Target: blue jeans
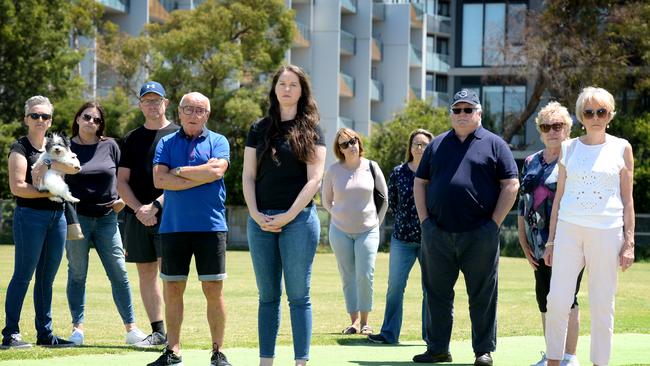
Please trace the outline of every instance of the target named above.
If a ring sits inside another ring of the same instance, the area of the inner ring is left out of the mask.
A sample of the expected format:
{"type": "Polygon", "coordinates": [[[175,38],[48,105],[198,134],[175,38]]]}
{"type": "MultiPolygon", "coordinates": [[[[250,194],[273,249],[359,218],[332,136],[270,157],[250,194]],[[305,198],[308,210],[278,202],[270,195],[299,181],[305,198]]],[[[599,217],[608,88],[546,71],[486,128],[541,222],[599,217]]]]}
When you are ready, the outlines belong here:
{"type": "MultiPolygon", "coordinates": [[[[280,304],[282,292],[282,279],[283,275],[290,310],[295,360],[308,360],[312,329],[312,310],[310,296],[310,285],[312,266],[320,233],[320,225],[315,206],[305,208],[293,221],[283,227],[280,233],[264,232],[250,216],[248,219],[247,236],[259,293],[258,330],[260,349],[260,357],[270,358],[275,356],[275,346],[280,324],[280,304]]],[[[278,210],[267,210],[262,212],[271,215],[283,212],[278,210]]]]}
{"type": "MultiPolygon", "coordinates": [[[[388,286],[386,297],[386,304],[383,323],[381,330],[381,334],[388,343],[398,343],[402,324],[404,291],[407,285],[409,274],[414,264],[420,253],[420,243],[410,242],[406,242],[392,237],[390,246],[388,286]]],[[[423,297],[422,308],[422,315],[424,320],[426,312],[423,297]]],[[[423,338],[426,337],[424,330],[424,321],[422,323],[422,330],[423,338]]]]}
{"type": "Polygon", "coordinates": [[[68,261],[68,271],[67,296],[73,324],[84,323],[84,312],[86,293],[86,280],[88,269],[89,253],[91,242],[94,244],[107,275],[111,283],[113,299],[124,324],[134,323],[135,319],[129,282],[126,269],[123,247],[117,221],[117,215],[113,211],[104,217],[93,217],[78,215],[84,238],[80,240],[69,240],[66,244],[66,254],[68,261]]]}
{"type": "Polygon", "coordinates": [[[13,334],[20,333],[19,324],[23,303],[32,277],[35,273],[34,295],[35,325],[38,340],[48,340],[52,335],[52,318],[51,314],[52,292],[52,286],[62,258],[66,233],[66,222],[63,210],[41,210],[18,206],[14,210],[13,232],[15,247],[15,254],[14,271],[7,289],[5,304],[6,325],[2,331],[3,339],[7,339],[13,334]]]}
{"type": "Polygon", "coordinates": [[[379,228],[377,227],[363,233],[353,234],[346,233],[330,223],[329,232],[329,239],[336,258],[342,282],[347,311],[348,313],[361,312],[368,312],[372,310],[373,296],[374,267],[379,244],[379,228]]]}

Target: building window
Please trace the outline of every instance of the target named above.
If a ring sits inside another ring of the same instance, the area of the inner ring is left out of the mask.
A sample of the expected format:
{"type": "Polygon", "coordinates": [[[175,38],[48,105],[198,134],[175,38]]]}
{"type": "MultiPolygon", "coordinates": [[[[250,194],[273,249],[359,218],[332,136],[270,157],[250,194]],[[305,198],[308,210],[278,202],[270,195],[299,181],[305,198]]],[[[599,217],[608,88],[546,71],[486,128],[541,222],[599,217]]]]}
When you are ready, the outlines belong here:
{"type": "Polygon", "coordinates": [[[438,92],[444,93],[448,93],[448,79],[447,75],[436,75],[435,80],[435,91],[438,92]]]}
{"type": "Polygon", "coordinates": [[[434,75],[432,74],[427,73],[426,76],[426,88],[427,92],[430,92],[435,90],[435,82],[434,75]]]}
{"type": "Polygon", "coordinates": [[[436,41],[436,52],[440,54],[449,55],[449,39],[447,38],[442,38],[438,37],[436,41]]]}
{"type": "MultiPolygon", "coordinates": [[[[490,86],[483,86],[480,94],[483,110],[482,124],[488,129],[498,134],[502,134],[504,130],[504,126],[514,122],[516,118],[524,109],[526,105],[526,86],[506,86],[492,85],[490,86]]],[[[518,139],[521,143],[525,134],[524,129],[521,129],[518,139]]]]}
{"type": "Polygon", "coordinates": [[[461,66],[491,66],[517,63],[508,56],[507,48],[512,48],[516,49],[523,44],[523,35],[525,23],[525,15],[527,7],[525,3],[510,3],[501,2],[479,3],[463,4],[462,9],[461,66]]]}

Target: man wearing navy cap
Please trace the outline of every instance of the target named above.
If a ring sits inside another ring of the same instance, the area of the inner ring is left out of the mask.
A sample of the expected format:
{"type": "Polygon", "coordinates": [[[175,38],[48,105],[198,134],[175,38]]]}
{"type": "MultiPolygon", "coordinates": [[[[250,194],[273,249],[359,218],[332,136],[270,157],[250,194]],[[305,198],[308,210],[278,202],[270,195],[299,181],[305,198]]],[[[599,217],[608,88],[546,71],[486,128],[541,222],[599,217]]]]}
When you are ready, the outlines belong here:
{"type": "Polygon", "coordinates": [[[499,245],[499,228],[515,201],[518,189],[518,170],[511,151],[504,140],[481,126],[482,111],[479,98],[472,90],[462,89],[454,95],[450,110],[452,130],[437,136],[428,146],[417,171],[414,186],[414,197],[422,230],[420,260],[428,315],[425,324],[427,351],[414,357],[412,361],[427,363],[452,362],[449,350],[453,319],[454,286],[461,270],[463,273],[467,289],[472,330],[472,343],[476,366],[489,366],[493,364],[491,354],[496,348],[496,322],[499,245]]]}
{"type": "Polygon", "coordinates": [[[148,81],[141,87],[139,95],[139,106],[145,117],[145,124],[127,133],[122,140],[121,151],[117,180],[118,192],[127,205],[124,211],[124,241],[126,261],[135,263],[138,270],[140,292],[153,332],[135,346],[144,347],[154,347],[166,344],[166,338],[163,317],[163,299],[158,277],[161,253],[158,231],[162,208],[164,200],[163,191],[153,186],[153,157],[157,143],[163,136],[177,131],[180,127],[167,120],[165,114],[169,101],[165,97],[165,90],[159,82],[148,81]]]}

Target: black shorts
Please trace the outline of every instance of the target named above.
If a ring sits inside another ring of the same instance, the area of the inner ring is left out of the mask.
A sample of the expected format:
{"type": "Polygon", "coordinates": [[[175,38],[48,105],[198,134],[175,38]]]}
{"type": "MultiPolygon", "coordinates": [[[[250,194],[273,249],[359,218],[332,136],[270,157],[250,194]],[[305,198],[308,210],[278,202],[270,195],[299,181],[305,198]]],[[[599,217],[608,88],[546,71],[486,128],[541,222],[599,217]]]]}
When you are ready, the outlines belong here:
{"type": "MultiPolygon", "coordinates": [[[[552,268],[545,264],[543,259],[538,260],[539,265],[534,272],[536,281],[535,291],[536,289],[536,298],[540,312],[543,313],[547,313],[547,296],[550,290],[550,284],[551,280],[552,268]]],[[[574,301],[571,307],[572,309],[578,306],[577,294],[578,294],[582,277],[584,271],[584,267],[578,275],[574,297],[574,301]]]]}
{"type": "Polygon", "coordinates": [[[161,248],[160,237],[158,233],[159,224],[152,226],[145,226],[138,220],[135,214],[124,211],[124,217],[123,242],[125,250],[125,258],[126,262],[135,263],[145,263],[156,262],[161,256],[161,248]]]}
{"type": "Polygon", "coordinates": [[[167,233],[161,234],[162,252],[162,264],[160,277],[166,281],[185,281],[189,273],[189,266],[193,255],[194,256],[198,277],[200,281],[220,281],[226,279],[225,262],[227,232],[180,232],[176,233],[167,233]]]}

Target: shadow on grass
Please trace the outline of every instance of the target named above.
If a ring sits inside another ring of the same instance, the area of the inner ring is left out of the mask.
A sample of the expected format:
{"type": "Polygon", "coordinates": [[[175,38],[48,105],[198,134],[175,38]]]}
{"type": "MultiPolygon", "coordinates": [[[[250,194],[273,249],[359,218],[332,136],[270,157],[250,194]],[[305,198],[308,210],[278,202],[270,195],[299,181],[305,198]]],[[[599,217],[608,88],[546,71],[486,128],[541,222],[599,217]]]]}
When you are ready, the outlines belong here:
{"type": "MultiPolygon", "coordinates": [[[[408,361],[358,361],[352,360],[348,362],[356,364],[360,366],[392,366],[413,365],[417,365],[416,363],[408,361]]],[[[459,363],[444,363],[444,365],[455,366],[473,366],[473,364],[459,363]]]]}
{"type": "Polygon", "coordinates": [[[163,349],[151,348],[140,348],[127,345],[81,345],[79,346],[69,348],[72,349],[97,349],[97,350],[101,349],[110,350],[129,351],[133,351],[153,353],[161,353],[163,349]]]}
{"type": "Polygon", "coordinates": [[[382,347],[423,347],[423,345],[413,344],[379,344],[373,343],[367,340],[364,336],[363,338],[340,338],[335,341],[340,345],[349,346],[361,346],[382,347]]]}

